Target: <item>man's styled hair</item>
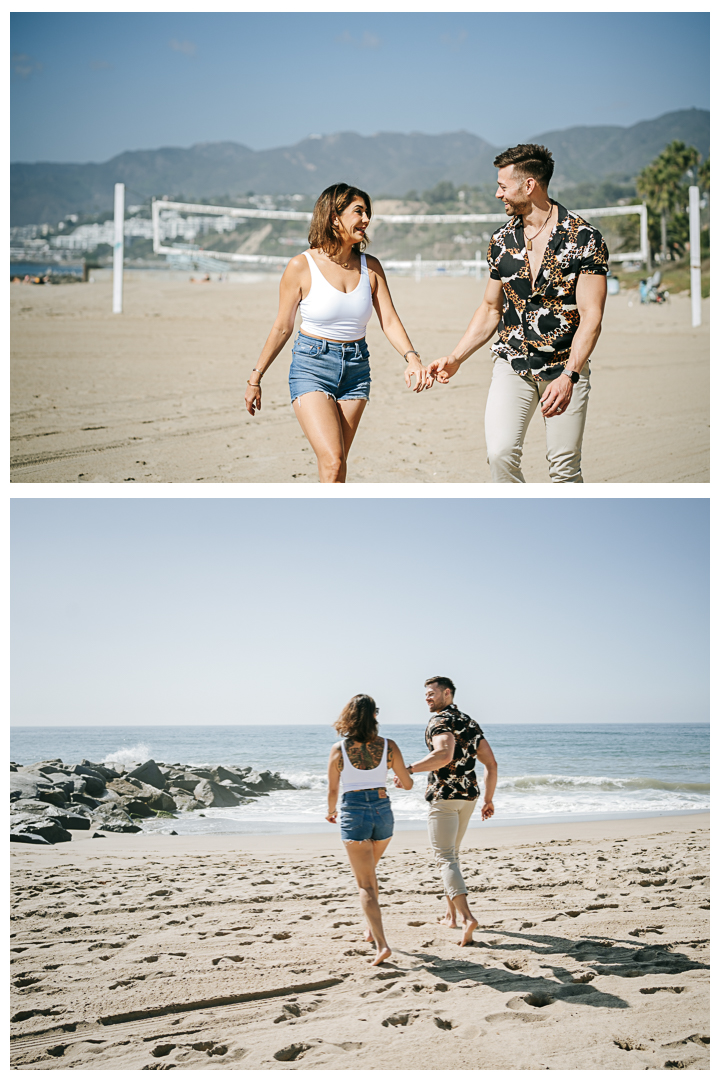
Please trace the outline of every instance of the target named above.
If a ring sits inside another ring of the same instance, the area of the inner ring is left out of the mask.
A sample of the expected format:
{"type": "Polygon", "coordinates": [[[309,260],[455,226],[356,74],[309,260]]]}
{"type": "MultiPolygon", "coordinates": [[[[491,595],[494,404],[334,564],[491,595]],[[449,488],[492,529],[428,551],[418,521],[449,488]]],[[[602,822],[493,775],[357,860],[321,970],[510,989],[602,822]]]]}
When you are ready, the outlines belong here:
{"type": "MultiPolygon", "coordinates": [[[[335,255],[340,249],[340,241],[336,230],[332,222],[334,217],[342,214],[355,199],[360,198],[366,205],[368,217],[372,217],[372,207],[369,195],[357,187],[339,183],[326,188],[321,194],[315,205],[308,235],[310,249],[322,249],[329,255],[335,255]]],[[[370,242],[368,237],[364,237],[362,241],[353,245],[353,251],[360,254],[370,242]]]]}
{"type": "Polygon", "coordinates": [[[545,147],[537,144],[520,144],[503,152],[494,159],[494,167],[501,168],[511,165],[515,166],[513,176],[525,178],[533,177],[543,188],[547,188],[554,171],[554,163],[551,152],[545,147]]]}
{"type": "Polygon", "coordinates": [[[344,708],[334,726],[336,731],[341,737],[354,739],[362,743],[370,742],[377,734],[378,724],[376,715],[377,707],[375,700],[368,695],[360,694],[354,696],[344,708]]]}
{"type": "Polygon", "coordinates": [[[433,683],[437,684],[440,688],[449,689],[454,696],[456,689],[455,685],[452,680],[447,677],[438,676],[430,678],[425,681],[424,686],[427,686],[433,683]]]}

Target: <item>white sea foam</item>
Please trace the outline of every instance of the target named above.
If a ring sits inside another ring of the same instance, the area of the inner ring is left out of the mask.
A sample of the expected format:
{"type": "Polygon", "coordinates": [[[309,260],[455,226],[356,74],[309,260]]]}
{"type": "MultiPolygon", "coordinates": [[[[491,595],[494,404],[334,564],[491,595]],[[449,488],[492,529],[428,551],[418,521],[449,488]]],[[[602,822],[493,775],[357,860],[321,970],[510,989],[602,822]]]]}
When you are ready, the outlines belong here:
{"type": "Polygon", "coordinates": [[[145,743],[140,743],[132,747],[121,749],[107,754],[101,763],[110,766],[114,764],[121,764],[125,766],[137,765],[149,760],[151,755],[149,747],[145,743]]]}

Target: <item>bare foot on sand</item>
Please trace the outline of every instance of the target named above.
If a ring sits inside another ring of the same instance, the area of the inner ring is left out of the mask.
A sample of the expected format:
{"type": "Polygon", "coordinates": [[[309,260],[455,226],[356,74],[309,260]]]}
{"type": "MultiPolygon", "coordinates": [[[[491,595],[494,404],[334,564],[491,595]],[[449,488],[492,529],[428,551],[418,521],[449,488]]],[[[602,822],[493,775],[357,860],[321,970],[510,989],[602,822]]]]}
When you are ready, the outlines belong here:
{"type": "Polygon", "coordinates": [[[364,940],[369,943],[374,944],[374,939],[372,933],[370,929],[366,927],[364,931],[364,940]]]}
{"type": "Polygon", "coordinates": [[[383,948],[378,950],[376,957],[371,962],[371,966],[376,966],[388,959],[391,954],[391,949],[387,945],[383,948]]]}
{"type": "Polygon", "coordinates": [[[450,928],[457,928],[457,923],[454,914],[447,913],[442,917],[438,917],[438,924],[446,926],[450,928]]]}
{"type": "Polygon", "coordinates": [[[464,946],[472,943],[473,939],[473,931],[478,927],[478,921],[473,918],[462,922],[463,935],[458,944],[464,946]]]}

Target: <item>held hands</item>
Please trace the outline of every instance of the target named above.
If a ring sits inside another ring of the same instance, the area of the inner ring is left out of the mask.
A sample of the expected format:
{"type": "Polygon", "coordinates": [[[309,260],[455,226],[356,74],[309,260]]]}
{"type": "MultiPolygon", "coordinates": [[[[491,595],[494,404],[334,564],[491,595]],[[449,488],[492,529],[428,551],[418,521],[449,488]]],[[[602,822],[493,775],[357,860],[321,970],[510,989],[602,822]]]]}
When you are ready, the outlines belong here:
{"type": "Polygon", "coordinates": [[[393,783],[395,787],[403,789],[403,786],[398,776],[394,774],[393,779],[393,783]]]}
{"type": "Polygon", "coordinates": [[[405,377],[406,385],[416,393],[422,392],[423,389],[432,387],[435,378],[429,374],[429,369],[424,366],[417,356],[413,354],[407,362],[404,378],[405,377]],[[412,384],[412,378],[414,376],[416,381],[414,387],[412,384]]]}
{"type": "Polygon", "coordinates": [[[443,384],[447,383],[452,376],[459,370],[460,365],[460,361],[456,360],[454,356],[445,356],[431,362],[428,366],[427,372],[429,377],[435,378],[439,382],[443,384]]]}
{"type": "Polygon", "coordinates": [[[482,807],[481,813],[482,821],[487,820],[494,815],[494,806],[492,800],[485,800],[482,807]]]}
{"type": "Polygon", "coordinates": [[[257,408],[258,413],[261,409],[261,386],[248,381],[244,397],[247,411],[253,417],[257,408]]]}
{"type": "Polygon", "coordinates": [[[567,376],[561,374],[551,382],[545,391],[541,399],[541,409],[543,417],[550,417],[559,415],[565,412],[570,402],[573,389],[573,383],[567,376]]]}

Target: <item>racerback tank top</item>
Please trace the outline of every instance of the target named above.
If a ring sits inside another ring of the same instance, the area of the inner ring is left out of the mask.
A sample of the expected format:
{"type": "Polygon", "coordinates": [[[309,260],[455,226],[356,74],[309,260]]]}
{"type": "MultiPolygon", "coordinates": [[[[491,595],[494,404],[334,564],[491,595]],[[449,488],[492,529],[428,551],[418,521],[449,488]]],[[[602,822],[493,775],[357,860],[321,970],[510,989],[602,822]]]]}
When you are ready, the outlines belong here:
{"type": "Polygon", "coordinates": [[[361,770],[354,767],[348,757],[345,747],[345,739],[341,743],[343,759],[343,769],[341,773],[342,786],[344,791],[364,790],[385,787],[387,783],[387,739],[383,739],[384,745],[382,757],[378,766],[371,770],[361,770]]]}
{"type": "Polygon", "coordinates": [[[309,251],[304,251],[309,264],[312,280],[310,292],[299,305],[302,318],[300,331],[322,339],[341,341],[356,341],[364,338],[367,326],[373,310],[372,294],[365,255],[361,255],[361,271],[360,282],[352,292],[344,293],[334,287],[323,275],[309,251]]]}

